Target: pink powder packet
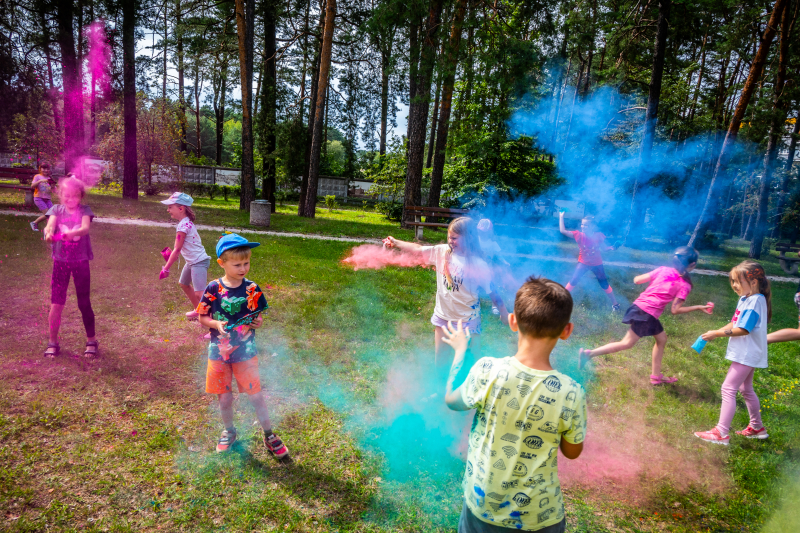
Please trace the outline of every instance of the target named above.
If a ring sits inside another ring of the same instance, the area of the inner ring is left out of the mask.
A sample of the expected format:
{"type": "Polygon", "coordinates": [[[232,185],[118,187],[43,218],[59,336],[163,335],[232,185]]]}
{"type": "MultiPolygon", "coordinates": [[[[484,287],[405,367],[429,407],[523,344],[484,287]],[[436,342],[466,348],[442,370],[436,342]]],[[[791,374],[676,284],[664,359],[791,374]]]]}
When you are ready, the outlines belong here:
{"type": "Polygon", "coordinates": [[[165,247],[161,252],[161,254],[165,261],[168,261],[170,256],[171,256],[172,251],[169,247],[165,247]]]}
{"type": "Polygon", "coordinates": [[[712,302],[708,302],[707,305],[711,307],[707,309],[703,309],[704,312],[710,315],[713,313],[714,305],[714,303],[712,302]]]}

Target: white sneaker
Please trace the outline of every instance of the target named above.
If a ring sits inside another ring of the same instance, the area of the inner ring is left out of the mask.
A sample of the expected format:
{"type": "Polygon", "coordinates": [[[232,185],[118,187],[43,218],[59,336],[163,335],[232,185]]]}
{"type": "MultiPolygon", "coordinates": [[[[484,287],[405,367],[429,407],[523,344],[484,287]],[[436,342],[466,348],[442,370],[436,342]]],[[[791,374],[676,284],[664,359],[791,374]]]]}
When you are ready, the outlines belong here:
{"type": "Polygon", "coordinates": [[[34,221],[31,221],[30,224],[31,229],[36,232],[40,231],[38,227],[34,221]]]}
{"type": "Polygon", "coordinates": [[[200,315],[194,310],[189,312],[188,312],[185,314],[186,318],[190,320],[195,319],[200,315]]]}
{"type": "Polygon", "coordinates": [[[498,307],[493,305],[492,308],[492,314],[496,316],[499,316],[500,314],[499,308],[498,307]]]}

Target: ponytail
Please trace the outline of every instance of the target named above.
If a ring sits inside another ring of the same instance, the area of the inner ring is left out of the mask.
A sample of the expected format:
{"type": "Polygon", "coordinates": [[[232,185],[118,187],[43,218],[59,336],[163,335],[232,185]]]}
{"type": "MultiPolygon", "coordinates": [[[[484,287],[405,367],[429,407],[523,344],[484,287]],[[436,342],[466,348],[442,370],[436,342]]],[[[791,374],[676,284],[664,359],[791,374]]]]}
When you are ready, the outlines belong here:
{"type": "Polygon", "coordinates": [[[194,212],[191,207],[187,206],[184,205],[185,213],[186,217],[188,217],[193,224],[195,221],[196,216],[194,212]]]}
{"type": "Polygon", "coordinates": [[[759,293],[765,297],[767,306],[767,322],[771,321],[772,310],[771,307],[771,286],[763,268],[758,262],[749,259],[742,262],[731,270],[729,274],[730,281],[746,279],[751,286],[755,285],[759,293]]]}

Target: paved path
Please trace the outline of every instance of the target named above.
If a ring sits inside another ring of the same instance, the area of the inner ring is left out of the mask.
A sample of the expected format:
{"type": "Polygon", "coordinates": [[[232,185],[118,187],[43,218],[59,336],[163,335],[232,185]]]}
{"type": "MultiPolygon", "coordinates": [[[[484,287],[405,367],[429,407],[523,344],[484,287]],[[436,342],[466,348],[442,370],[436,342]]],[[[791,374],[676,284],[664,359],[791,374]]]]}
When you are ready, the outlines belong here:
{"type": "MultiPolygon", "coordinates": [[[[220,226],[215,226],[196,224],[197,229],[220,232],[228,230],[234,230],[239,233],[244,233],[277,237],[288,237],[343,242],[381,244],[381,240],[377,239],[346,237],[337,237],[320,235],[260,230],[245,228],[228,228],[220,226]]],[[[171,228],[175,227],[174,223],[135,219],[95,217],[94,223],[171,228]]],[[[576,263],[576,259],[540,255],[524,254],[509,254],[518,257],[534,260],[541,260],[570,263],[576,263]]],[[[651,270],[656,268],[660,265],[655,265],[633,262],[626,262],[605,261],[604,265],[651,270]]],[[[692,273],[697,275],[728,276],[728,272],[703,269],[695,269],[692,273]]],[[[35,217],[39,215],[38,213],[12,210],[0,210],[0,215],[26,216],[35,217]]],[[[798,284],[800,279],[786,276],[767,276],[771,281],[798,284]]]]}

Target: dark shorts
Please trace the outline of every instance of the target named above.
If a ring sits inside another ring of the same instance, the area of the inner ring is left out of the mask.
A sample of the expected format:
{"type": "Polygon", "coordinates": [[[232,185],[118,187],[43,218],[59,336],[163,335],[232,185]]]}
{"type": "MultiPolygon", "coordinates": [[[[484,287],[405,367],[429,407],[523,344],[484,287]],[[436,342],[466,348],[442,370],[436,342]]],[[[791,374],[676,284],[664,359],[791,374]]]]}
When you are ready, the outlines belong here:
{"type": "Polygon", "coordinates": [[[660,320],[647,313],[633,303],[627,310],[622,320],[623,323],[630,325],[631,329],[637,336],[641,337],[654,336],[664,331],[663,325],[661,324],[660,320]]]}
{"type": "Polygon", "coordinates": [[[587,272],[591,271],[595,276],[602,289],[606,290],[609,286],[603,265],[588,265],[579,262],[573,275],[569,283],[574,286],[578,284],[580,280],[587,272]]]}
{"type": "MultiPolygon", "coordinates": [[[[504,533],[520,531],[521,529],[505,527],[485,522],[474,516],[467,506],[465,501],[463,506],[459,521],[457,533],[504,533]]],[[[539,529],[527,531],[535,531],[538,533],[564,533],[566,530],[566,517],[564,517],[561,522],[539,529]]]]}

